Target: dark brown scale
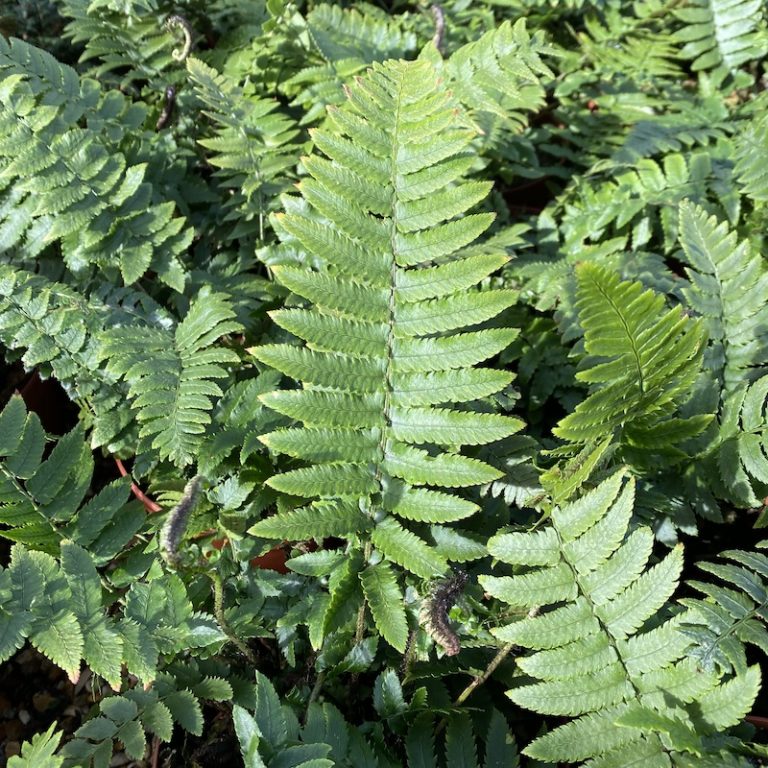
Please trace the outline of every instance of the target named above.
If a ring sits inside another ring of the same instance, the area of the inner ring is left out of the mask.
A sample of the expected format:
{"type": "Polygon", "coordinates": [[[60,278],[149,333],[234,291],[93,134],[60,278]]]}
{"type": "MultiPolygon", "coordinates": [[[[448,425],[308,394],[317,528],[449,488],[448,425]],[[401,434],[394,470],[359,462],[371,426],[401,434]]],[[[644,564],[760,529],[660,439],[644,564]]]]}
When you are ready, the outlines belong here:
{"type": "Polygon", "coordinates": [[[165,90],[165,101],[163,109],[156,123],[156,130],[159,131],[166,127],[170,121],[174,111],[176,96],[176,89],[172,86],[168,86],[165,90]]]}
{"type": "Polygon", "coordinates": [[[452,656],[458,654],[460,650],[460,641],[450,624],[448,614],[463,591],[468,579],[467,573],[457,570],[451,577],[438,583],[433,590],[429,598],[425,600],[421,608],[420,617],[422,623],[433,639],[443,647],[446,655],[452,656]]]}

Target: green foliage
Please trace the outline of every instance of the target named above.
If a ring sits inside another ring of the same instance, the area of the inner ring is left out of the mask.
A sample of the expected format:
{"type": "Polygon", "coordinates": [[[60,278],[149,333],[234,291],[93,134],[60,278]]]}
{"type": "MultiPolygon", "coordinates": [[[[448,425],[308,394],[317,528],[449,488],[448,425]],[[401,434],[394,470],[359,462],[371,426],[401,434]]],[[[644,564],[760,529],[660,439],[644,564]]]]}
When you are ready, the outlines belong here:
{"type": "MultiPolygon", "coordinates": [[[[705,669],[719,668],[728,673],[744,674],[747,670],[746,645],[753,645],[765,652],[768,648],[768,633],[764,625],[768,598],[764,580],[768,575],[768,559],[763,553],[737,550],[721,552],[720,559],[727,562],[699,563],[699,568],[717,579],[714,583],[697,580],[688,581],[689,585],[702,594],[704,598],[689,598],[681,601],[690,610],[685,614],[683,631],[694,640],[694,646],[688,649],[688,653],[697,659],[705,669]]],[[[764,549],[765,541],[757,545],[764,549]]]]}
{"type": "Polygon", "coordinates": [[[105,561],[122,550],[144,523],[144,513],[135,505],[126,505],[128,494],[127,484],[121,480],[113,482],[83,504],[91,486],[94,464],[90,450],[84,442],[82,429],[78,427],[60,439],[50,453],[44,458],[46,435],[36,414],[27,413],[21,398],[14,395],[0,415],[0,520],[5,527],[0,536],[57,555],[62,539],[70,538],[79,545],[88,547],[90,555],[99,561],[105,561]]]}
{"type": "Polygon", "coordinates": [[[653,451],[675,457],[677,443],[701,433],[711,418],[705,414],[682,418],[676,415],[681,404],[687,400],[700,369],[704,337],[702,324],[686,317],[679,308],[666,309],[662,297],[636,283],[622,282],[613,274],[592,264],[585,264],[577,268],[578,289],[576,303],[580,323],[584,332],[584,347],[590,366],[576,373],[576,378],[593,386],[593,390],[554,430],[556,435],[571,443],[584,444],[598,440],[616,430],[620,431],[619,439],[629,452],[653,451]]]}
{"type": "Polygon", "coordinates": [[[680,209],[680,240],[689,270],[690,288],[685,289],[685,296],[690,307],[706,319],[710,344],[705,355],[707,368],[715,374],[726,395],[745,379],[760,372],[759,363],[766,358],[767,315],[762,298],[768,279],[768,275],[759,256],[750,252],[748,241],[737,242],[737,235],[730,231],[725,223],[720,223],[700,208],[684,203],[680,209]]]}
{"type": "Polygon", "coordinates": [[[287,171],[295,165],[297,158],[296,147],[290,142],[299,134],[291,120],[278,111],[279,101],[258,98],[238,87],[227,77],[218,73],[198,59],[192,57],[187,60],[187,70],[196,95],[208,107],[205,113],[216,125],[216,136],[199,139],[199,143],[211,152],[209,162],[217,168],[224,188],[233,188],[240,191],[226,207],[235,209],[225,214],[224,221],[239,222],[231,238],[247,233],[246,224],[254,215],[258,216],[260,236],[263,240],[264,218],[270,207],[269,203],[286,187],[285,178],[287,171]]]}
{"type": "Polygon", "coordinates": [[[0,161],[2,171],[4,207],[8,212],[3,220],[0,241],[4,252],[16,246],[26,258],[36,257],[48,244],[59,241],[66,265],[74,272],[82,272],[90,263],[109,273],[117,267],[125,284],[135,283],[150,267],[169,285],[181,291],[185,273],[178,258],[193,236],[182,217],[174,217],[174,202],[158,200],[151,185],[145,181],[146,165],[129,163],[108,134],[99,127],[99,117],[106,111],[123,115],[124,129],[139,128],[144,112],[127,107],[119,94],[102,95],[96,82],[80,79],[74,70],[57,63],[50,55],[16,40],[11,44],[0,40],[0,91],[2,95],[0,161]],[[95,123],[95,127],[79,127],[80,119],[95,123]]]}
{"type": "Polygon", "coordinates": [[[576,718],[537,739],[523,751],[536,759],[574,763],[598,759],[604,766],[623,766],[640,755],[648,765],[673,765],[678,755],[717,756],[723,747],[724,730],[737,724],[753,703],[760,684],[759,666],[743,667],[733,678],[725,679],[713,671],[702,671],[688,651],[692,641],[679,628],[679,620],[659,613],[676,588],[683,563],[680,546],[649,568],[654,535],[644,526],[630,531],[635,485],[619,471],[576,501],[552,510],[551,524],[532,532],[501,533],[489,539],[489,553],[502,562],[531,569],[512,576],[483,576],[482,586],[494,596],[514,606],[538,612],[493,631],[500,640],[535,651],[517,662],[525,676],[507,693],[515,703],[543,714],[576,718]]]}
{"type": "MultiPolygon", "coordinates": [[[[271,449],[312,463],[275,476],[267,482],[277,491],[362,509],[372,521],[371,544],[391,561],[425,579],[445,572],[446,561],[397,519],[440,523],[472,514],[472,504],[433,488],[462,488],[496,480],[498,472],[479,460],[458,453],[459,446],[491,443],[517,431],[522,423],[507,416],[449,406],[489,396],[510,382],[509,374],[472,366],[502,351],[514,338],[517,331],[495,327],[463,332],[467,325],[485,323],[514,301],[514,292],[470,290],[505,261],[504,257],[472,255],[461,258],[461,251],[490,225],[489,214],[464,214],[488,193],[486,183],[461,183],[472,130],[427,62],[381,66],[350,89],[350,105],[331,113],[328,127],[312,136],[327,158],[316,155],[302,161],[310,176],[301,182],[302,201],[288,197],[278,227],[316,257],[321,266],[314,271],[287,266],[273,268],[281,283],[313,306],[272,312],[274,322],[305,341],[307,346],[272,344],[251,349],[256,358],[308,386],[261,397],[269,407],[303,422],[303,427],[277,431],[260,438],[271,449]],[[419,157],[419,148],[429,146],[431,166],[419,157]],[[374,179],[378,187],[367,187],[367,179],[374,179]]],[[[383,603],[390,603],[395,586],[391,572],[369,571],[361,577],[378,626],[383,627],[383,603]]],[[[279,518],[256,526],[252,533],[283,538],[288,531],[279,518]]],[[[405,648],[404,615],[383,635],[405,648]]],[[[325,502],[316,511],[317,523],[334,509],[325,502]]],[[[281,517],[290,528],[296,513],[281,517]]]]}
{"type": "Polygon", "coordinates": [[[110,329],[102,335],[101,355],[108,360],[107,371],[128,382],[128,393],[140,427],[139,436],[147,439],[146,450],[154,449],[162,458],[168,458],[180,466],[191,463],[201,442],[206,426],[211,420],[212,399],[222,395],[222,390],[216,382],[228,376],[224,365],[237,363],[240,357],[233,349],[213,345],[220,337],[241,331],[241,327],[226,296],[203,290],[193,301],[186,316],[174,329],[119,327],[110,329]]]}
{"type": "Polygon", "coordinates": [[[585,764],[591,768],[750,768],[768,756],[746,719],[760,690],[759,655],[768,649],[765,630],[767,561],[747,528],[766,524],[768,487],[765,279],[765,11],[755,0],[508,0],[372,3],[121,0],[22,0],[1,14],[0,68],[0,535],[0,663],[41,653],[93,693],[91,709],[68,731],[31,732],[10,766],[107,768],[113,761],[206,766],[219,748],[258,768],[502,768],[585,764]],[[38,396],[38,380],[76,407],[38,396]]]}
{"type": "Polygon", "coordinates": [[[61,768],[63,762],[62,758],[53,755],[61,739],[61,733],[54,733],[55,725],[53,723],[45,734],[35,734],[30,744],[24,744],[20,756],[12,756],[8,762],[9,768],[61,768]]]}
{"type": "Polygon", "coordinates": [[[715,77],[736,72],[739,66],[748,61],[765,56],[767,42],[763,20],[763,8],[761,3],[754,0],[695,0],[689,8],[675,9],[675,16],[686,24],[677,32],[676,39],[685,44],[680,55],[693,60],[691,66],[694,71],[712,70],[715,77]]]}

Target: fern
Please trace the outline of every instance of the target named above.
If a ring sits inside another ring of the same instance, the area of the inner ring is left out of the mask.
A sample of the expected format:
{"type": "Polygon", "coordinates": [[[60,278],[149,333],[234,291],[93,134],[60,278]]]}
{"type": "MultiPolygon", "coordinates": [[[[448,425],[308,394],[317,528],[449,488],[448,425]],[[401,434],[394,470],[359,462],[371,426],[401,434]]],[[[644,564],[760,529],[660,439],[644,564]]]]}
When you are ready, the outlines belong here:
{"type": "MultiPolygon", "coordinates": [[[[688,652],[707,670],[717,668],[727,673],[745,674],[748,668],[745,645],[752,645],[768,653],[768,632],[765,626],[768,597],[765,580],[768,576],[768,559],[763,553],[737,550],[729,550],[721,553],[719,563],[704,562],[697,564],[701,570],[717,579],[714,583],[691,579],[688,584],[702,594],[704,598],[688,598],[681,601],[689,610],[684,616],[682,630],[695,642],[688,652]]],[[[758,547],[765,548],[765,542],[761,542],[758,547]]]]}
{"type": "Polygon", "coordinates": [[[312,123],[324,116],[326,106],[341,104],[344,100],[344,85],[355,75],[363,72],[368,65],[390,59],[404,58],[416,51],[416,36],[411,32],[405,32],[395,19],[376,12],[371,6],[362,12],[355,8],[342,8],[337,5],[322,3],[315,5],[306,17],[305,26],[310,43],[306,64],[282,86],[284,92],[293,97],[293,104],[304,109],[303,124],[312,123]]]}
{"type": "Polygon", "coordinates": [[[486,592],[522,610],[539,609],[539,615],[522,619],[494,631],[499,640],[532,649],[534,653],[517,661],[525,675],[507,694],[519,705],[543,714],[577,718],[536,739],[523,751],[536,759],[612,767],[628,766],[642,758],[643,764],[665,766],[706,756],[717,758],[725,747],[725,729],[737,724],[754,701],[760,683],[759,667],[751,667],[730,679],[699,669],[695,660],[687,655],[692,640],[680,631],[680,620],[660,614],[676,587],[683,562],[680,546],[648,569],[654,534],[644,526],[630,530],[635,486],[620,470],[580,499],[552,510],[551,524],[536,531],[497,534],[488,542],[491,555],[503,562],[527,568],[513,576],[481,576],[486,592]]]}
{"type": "Polygon", "coordinates": [[[36,415],[27,413],[20,398],[14,397],[0,415],[0,522],[7,526],[0,535],[18,542],[12,549],[10,567],[0,572],[0,660],[5,661],[26,639],[76,680],[83,660],[115,688],[120,688],[121,662],[141,680],[150,681],[157,675],[158,653],[175,654],[186,648],[218,642],[224,637],[210,617],[194,613],[182,582],[176,577],[134,582],[125,596],[125,614],[118,621],[105,611],[103,589],[97,568],[121,553],[146,520],[142,504],[126,505],[129,489],[125,479],[112,482],[83,504],[92,481],[93,460],[78,428],[61,438],[47,457],[43,459],[45,436],[36,415]]]}
{"type": "Polygon", "coordinates": [[[331,704],[310,704],[304,725],[300,727],[295,715],[279,698],[271,682],[257,671],[256,680],[247,710],[242,704],[236,704],[232,715],[245,766],[278,766],[290,761],[293,765],[316,768],[330,768],[334,766],[372,768],[378,764],[376,753],[366,738],[347,723],[339,710],[331,704]]]}
{"type": "Polygon", "coordinates": [[[768,143],[768,119],[759,110],[742,130],[736,139],[734,152],[735,164],[735,172],[744,194],[755,201],[764,202],[768,199],[768,183],[767,172],[761,160],[768,143]]]}
{"type": "Polygon", "coordinates": [[[242,236],[250,219],[256,217],[259,222],[260,239],[264,238],[264,217],[269,209],[268,202],[285,190],[287,170],[295,165],[297,157],[296,147],[292,142],[298,133],[291,120],[277,110],[280,104],[275,100],[259,99],[235,85],[231,80],[194,58],[188,58],[187,69],[196,94],[209,109],[205,113],[218,126],[214,137],[199,139],[201,145],[212,152],[210,163],[218,168],[225,188],[235,188],[243,192],[225,205],[229,210],[224,219],[241,222],[230,237],[242,236]]]}
{"type": "Polygon", "coordinates": [[[768,377],[764,376],[750,385],[737,388],[724,404],[718,438],[714,451],[720,481],[724,489],[723,496],[732,499],[737,505],[747,507],[758,507],[762,502],[768,482],[768,461],[764,449],[768,425],[765,411],[768,394],[768,377]]]}
{"type": "Polygon", "coordinates": [[[66,0],[61,4],[61,12],[71,20],[66,27],[66,34],[75,44],[84,43],[85,49],[79,61],[90,63],[89,75],[100,78],[114,72],[124,87],[143,80],[157,81],[163,72],[171,68],[175,63],[173,53],[175,38],[172,31],[163,24],[164,15],[155,0],[130,0],[124,3],[95,3],[84,0],[66,0]]]}
{"type": "Polygon", "coordinates": [[[93,263],[108,273],[117,265],[125,283],[134,283],[151,267],[165,283],[181,291],[185,274],[179,258],[193,236],[182,217],[174,217],[174,203],[156,201],[152,186],[144,181],[145,165],[128,165],[124,157],[99,130],[79,127],[78,120],[96,111],[100,92],[92,81],[80,81],[75,71],[56,62],[51,56],[20,41],[7,42],[3,39],[0,43],[0,167],[2,175],[4,218],[0,232],[0,246],[4,252],[18,246],[25,255],[35,257],[49,243],[60,241],[65,262],[77,274],[93,263]]]}
{"type": "MultiPolygon", "coordinates": [[[[304,427],[278,431],[261,438],[272,449],[313,463],[272,477],[269,484],[281,493],[328,500],[315,505],[315,523],[305,534],[315,537],[339,513],[358,531],[367,517],[376,523],[369,541],[388,559],[426,579],[446,571],[446,560],[399,521],[447,522],[471,515],[476,505],[428,486],[459,488],[486,483],[500,476],[496,469],[456,451],[459,446],[489,443],[516,432],[521,423],[514,418],[442,406],[471,401],[494,393],[511,381],[508,374],[471,366],[500,352],[517,333],[504,328],[455,332],[493,317],[515,300],[512,291],[468,291],[507,259],[494,255],[447,259],[479,236],[491,222],[488,214],[461,215],[488,193],[488,185],[458,182],[467,165],[461,153],[474,136],[428,62],[381,65],[351,89],[349,106],[331,113],[331,129],[313,134],[316,145],[331,159],[314,156],[303,161],[311,176],[300,185],[303,198],[317,213],[312,217],[292,198],[277,224],[324,264],[313,272],[285,266],[273,269],[281,283],[315,305],[308,309],[281,310],[272,314],[274,321],[306,342],[306,346],[275,344],[252,349],[257,358],[306,386],[261,397],[269,407],[304,422],[304,427]],[[329,220],[333,228],[316,220],[317,214],[329,220]]],[[[257,525],[252,532],[282,538],[295,513],[257,525]]]]}
{"type": "MultiPolygon", "coordinates": [[[[124,694],[105,698],[99,703],[99,714],[89,720],[76,731],[72,740],[67,743],[61,751],[65,768],[79,766],[98,768],[112,759],[114,742],[119,740],[128,756],[140,761],[147,751],[147,734],[151,733],[161,741],[171,742],[174,724],[178,723],[191,734],[201,736],[203,727],[202,700],[217,701],[230,700],[233,696],[232,686],[223,679],[196,675],[187,687],[179,687],[173,676],[166,674],[160,676],[150,690],[128,690],[124,694]]],[[[180,677],[191,677],[182,672],[180,677]]]]}
{"type": "Polygon", "coordinates": [[[679,308],[665,310],[663,297],[644,290],[639,283],[622,282],[613,274],[592,264],[586,263],[577,268],[578,289],[576,306],[584,333],[584,346],[590,366],[577,373],[577,378],[593,386],[593,391],[553,430],[557,436],[571,443],[585,444],[616,432],[628,452],[641,454],[651,448],[657,455],[663,450],[669,459],[679,455],[675,445],[702,432],[711,419],[711,415],[676,416],[680,405],[690,398],[691,389],[700,369],[702,350],[705,338],[702,324],[685,316],[679,308]]]}
{"type": "Polygon", "coordinates": [[[768,40],[762,27],[763,13],[762,3],[757,0],[694,0],[690,7],[676,9],[673,14],[687,25],[676,33],[676,39],[685,44],[681,51],[682,57],[693,59],[692,66],[693,71],[712,70],[717,77],[735,73],[741,65],[750,60],[762,58],[765,54],[768,40]]]}
{"type": "Polygon", "coordinates": [[[680,207],[680,241],[686,261],[691,267],[687,270],[692,285],[683,291],[690,307],[704,317],[708,326],[710,345],[705,354],[705,365],[714,372],[724,389],[724,397],[747,378],[751,378],[760,373],[759,365],[765,360],[768,352],[768,317],[762,297],[768,287],[768,275],[759,256],[752,253],[747,242],[738,242],[736,234],[729,231],[726,224],[717,222],[716,217],[709,217],[703,209],[685,202],[680,207]]]}
{"type": "Polygon", "coordinates": [[[108,360],[107,371],[127,381],[129,394],[140,427],[139,436],[145,439],[145,450],[155,450],[161,458],[168,458],[181,467],[191,463],[211,418],[210,413],[215,398],[223,394],[216,381],[228,376],[224,365],[237,363],[240,359],[235,350],[213,344],[223,336],[241,331],[241,326],[234,318],[234,313],[225,296],[204,290],[199,293],[185,317],[173,331],[149,327],[139,328],[122,327],[108,330],[102,336],[101,355],[108,360]]]}
{"type": "Polygon", "coordinates": [[[459,48],[446,62],[445,69],[457,98],[470,113],[487,113],[501,119],[509,130],[516,132],[526,123],[525,112],[533,112],[544,103],[544,90],[541,79],[553,77],[553,73],[542,60],[542,56],[553,52],[538,36],[530,37],[523,18],[513,24],[505,21],[495,29],[487,32],[477,40],[459,48]]]}
{"type": "Polygon", "coordinates": [[[34,414],[28,414],[20,397],[14,396],[0,415],[0,522],[6,526],[0,536],[52,554],[58,554],[60,542],[67,537],[88,548],[95,561],[100,562],[113,556],[123,548],[144,522],[144,512],[136,505],[126,506],[128,488],[125,481],[119,480],[107,486],[98,494],[82,504],[91,484],[94,467],[92,455],[83,440],[83,429],[78,427],[60,439],[48,456],[43,460],[46,438],[38,417],[34,414]]]}
{"type": "Polygon", "coordinates": [[[22,745],[20,756],[12,756],[8,762],[8,768],[61,768],[63,759],[54,755],[62,736],[60,732],[54,733],[55,724],[51,724],[47,732],[37,734],[32,738],[31,743],[22,745]]]}
{"type": "Polygon", "coordinates": [[[50,281],[42,276],[0,265],[0,339],[7,350],[20,354],[26,370],[35,369],[43,377],[54,376],[72,399],[81,407],[83,425],[91,430],[92,447],[107,445],[114,451],[121,450],[130,439],[131,413],[126,406],[124,387],[100,365],[98,357],[98,336],[107,325],[119,318],[132,318],[138,310],[143,314],[144,306],[149,305],[149,313],[157,311],[157,322],[163,322],[163,314],[143,293],[138,296],[105,296],[106,302],[95,295],[87,299],[64,284],[50,281]],[[140,309],[130,305],[134,297],[140,303],[140,309]]]}

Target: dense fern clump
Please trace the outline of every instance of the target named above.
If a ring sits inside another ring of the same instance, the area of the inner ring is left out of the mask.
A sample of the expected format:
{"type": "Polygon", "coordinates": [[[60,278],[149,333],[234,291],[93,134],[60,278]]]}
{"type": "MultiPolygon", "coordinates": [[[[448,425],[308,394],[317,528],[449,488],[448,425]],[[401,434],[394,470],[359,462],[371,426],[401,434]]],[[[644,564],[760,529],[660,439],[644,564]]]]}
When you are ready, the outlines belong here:
{"type": "Polygon", "coordinates": [[[767,648],[768,561],[758,529],[768,524],[768,335],[766,258],[768,13],[758,0],[527,0],[348,2],[200,0],[23,0],[0,13],[0,660],[8,707],[31,715],[0,732],[20,736],[0,746],[0,762],[12,768],[81,768],[240,765],[250,768],[538,768],[751,768],[766,764],[761,663],[767,648]],[[26,688],[43,677],[58,686],[54,697],[26,688]]]}

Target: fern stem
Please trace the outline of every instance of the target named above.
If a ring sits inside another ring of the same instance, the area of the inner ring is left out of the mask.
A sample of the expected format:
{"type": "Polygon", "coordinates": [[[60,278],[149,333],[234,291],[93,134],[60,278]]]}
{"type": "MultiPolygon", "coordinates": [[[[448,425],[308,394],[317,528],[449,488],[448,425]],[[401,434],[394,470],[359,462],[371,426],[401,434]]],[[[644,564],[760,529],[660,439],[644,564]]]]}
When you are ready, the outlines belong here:
{"type": "MultiPolygon", "coordinates": [[[[355,644],[358,645],[364,640],[365,624],[366,600],[365,596],[364,596],[358,612],[355,637],[355,644]]],[[[366,563],[370,558],[372,553],[373,547],[370,541],[365,543],[364,552],[364,559],[366,563]]]]}
{"type": "Polygon", "coordinates": [[[224,597],[223,584],[220,576],[216,571],[207,573],[212,582],[214,599],[214,615],[221,628],[231,643],[235,645],[246,658],[250,662],[255,666],[257,663],[256,657],[248,646],[234,633],[225,616],[224,611],[224,597]]]}
{"type": "Polygon", "coordinates": [[[311,691],[307,706],[307,712],[310,706],[316,701],[321,691],[325,678],[326,674],[325,670],[321,670],[317,675],[315,682],[311,691]]]}
{"type": "Polygon", "coordinates": [[[456,706],[463,704],[469,696],[491,676],[502,662],[512,650],[514,647],[514,643],[508,643],[499,649],[495,657],[491,661],[488,666],[481,675],[475,677],[459,695],[454,702],[456,706]]]}

